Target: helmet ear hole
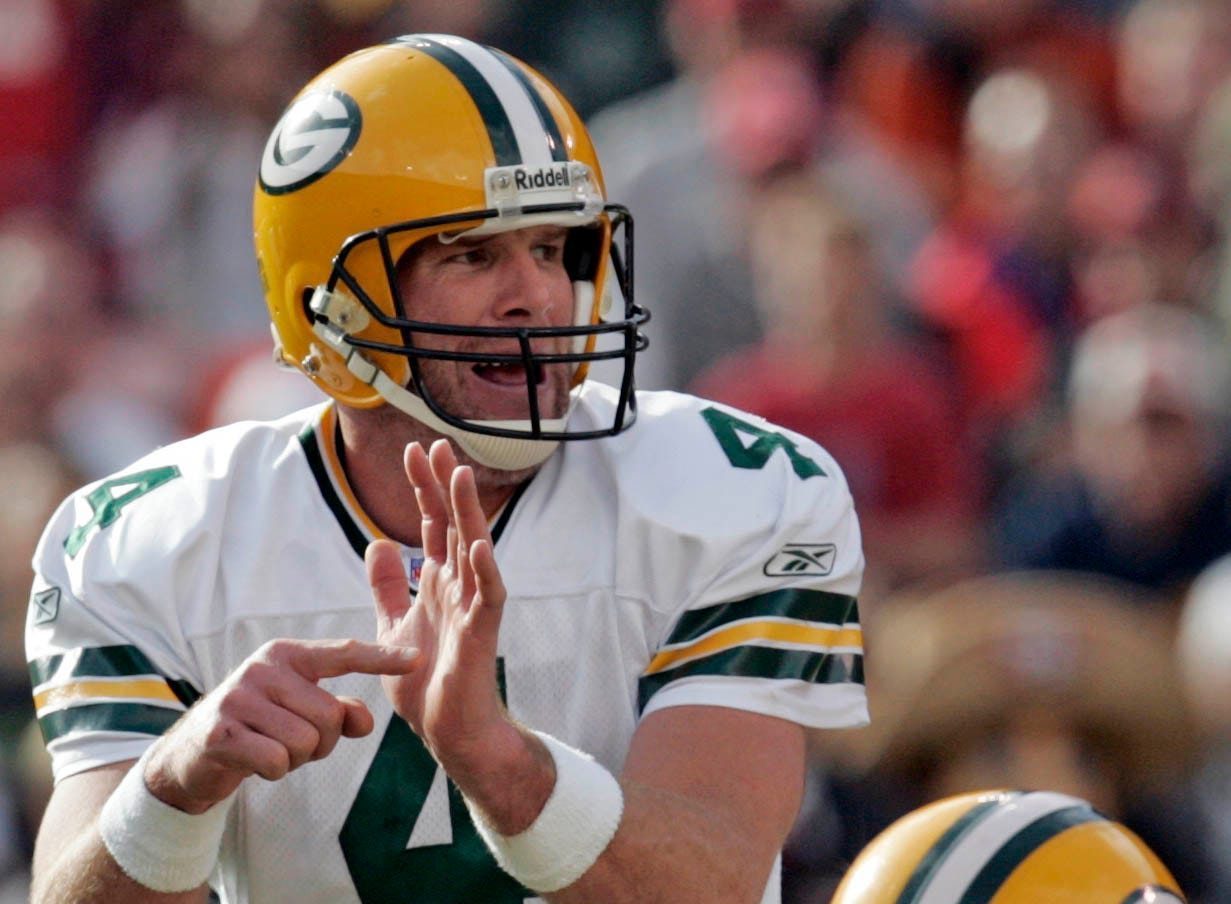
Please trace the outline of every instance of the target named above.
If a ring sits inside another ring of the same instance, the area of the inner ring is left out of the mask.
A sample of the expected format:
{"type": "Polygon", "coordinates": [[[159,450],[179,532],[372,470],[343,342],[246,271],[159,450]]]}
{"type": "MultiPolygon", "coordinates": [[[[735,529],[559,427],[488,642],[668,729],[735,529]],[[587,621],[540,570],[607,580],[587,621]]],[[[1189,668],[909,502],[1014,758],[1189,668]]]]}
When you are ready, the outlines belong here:
{"type": "Polygon", "coordinates": [[[310,304],[315,292],[314,288],[310,287],[304,287],[301,293],[301,304],[305,316],[309,324],[314,323],[316,319],[315,315],[311,308],[310,304]]]}

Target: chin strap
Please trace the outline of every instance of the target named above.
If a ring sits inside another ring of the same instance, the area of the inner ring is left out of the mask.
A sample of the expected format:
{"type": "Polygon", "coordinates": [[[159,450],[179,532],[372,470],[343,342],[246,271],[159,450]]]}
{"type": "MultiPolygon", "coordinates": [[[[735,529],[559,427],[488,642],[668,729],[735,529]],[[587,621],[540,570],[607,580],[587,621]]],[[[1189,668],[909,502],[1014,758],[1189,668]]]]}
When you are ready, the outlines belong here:
{"type": "MultiPolygon", "coordinates": [[[[326,322],[313,322],[313,332],[331,349],[342,357],[348,370],[359,380],[371,386],[390,404],[434,430],[455,440],[466,454],[482,465],[501,470],[519,470],[540,465],[557,449],[559,441],[495,436],[473,432],[444,421],[435,414],[422,398],[397,383],[345,338],[367,327],[369,316],[358,304],[341,294],[328,292],[324,286],[318,286],[309,305],[313,311],[327,318],[326,322]]],[[[531,430],[533,425],[527,420],[489,420],[475,422],[486,427],[531,430]]],[[[567,411],[563,418],[539,420],[541,429],[562,432],[568,419],[567,411]]],[[[578,395],[576,387],[570,394],[569,412],[578,395]]],[[[593,298],[593,286],[589,283],[589,298],[593,298]]]]}

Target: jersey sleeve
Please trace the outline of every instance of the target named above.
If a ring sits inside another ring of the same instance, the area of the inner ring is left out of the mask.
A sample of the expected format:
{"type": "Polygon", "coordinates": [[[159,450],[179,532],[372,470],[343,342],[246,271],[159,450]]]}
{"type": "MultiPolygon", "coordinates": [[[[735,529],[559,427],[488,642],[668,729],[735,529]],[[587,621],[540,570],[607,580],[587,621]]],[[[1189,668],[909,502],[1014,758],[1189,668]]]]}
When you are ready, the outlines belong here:
{"type": "Polygon", "coordinates": [[[26,650],[37,718],[51,757],[55,781],[85,770],[139,756],[149,743],[173,724],[198,697],[203,683],[178,620],[179,605],[192,605],[185,588],[201,586],[197,572],[209,556],[208,530],[193,535],[184,525],[199,520],[179,469],[173,465],[144,463],[123,474],[87,487],[64,502],[49,522],[33,557],[34,581],[26,625],[26,650]]]}
{"type": "Polygon", "coordinates": [[[684,504],[694,511],[679,544],[661,539],[673,560],[657,562],[657,573],[675,575],[659,588],[675,593],[675,608],[639,681],[638,692],[642,715],[679,704],[725,706],[771,715],[819,729],[863,725],[868,719],[863,674],[863,646],[857,600],[864,562],[858,524],[848,486],[837,463],[821,447],[806,438],[725,406],[700,404],[700,429],[691,432],[688,485],[695,487],[684,504]]]}

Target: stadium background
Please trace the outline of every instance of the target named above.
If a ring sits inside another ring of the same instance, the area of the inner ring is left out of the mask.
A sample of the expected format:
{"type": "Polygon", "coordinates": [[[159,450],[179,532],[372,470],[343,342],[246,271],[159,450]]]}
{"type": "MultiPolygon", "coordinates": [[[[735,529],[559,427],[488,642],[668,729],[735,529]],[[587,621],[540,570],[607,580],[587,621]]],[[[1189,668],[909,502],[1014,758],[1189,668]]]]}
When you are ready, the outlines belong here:
{"type": "Polygon", "coordinates": [[[250,242],[249,198],[263,140],[281,108],[307,76],[348,51],[402,32],[453,31],[508,49],[551,76],[592,124],[613,199],[629,203],[638,221],[638,293],[655,313],[641,386],[693,390],[749,408],[822,441],[846,468],[865,530],[869,570],[864,597],[873,728],[814,740],[808,800],[787,852],[788,902],[822,902],[857,849],[893,817],[940,794],[997,784],[1079,792],[1143,833],[1196,901],[1231,901],[1231,568],[1231,476],[1227,455],[1231,360],[1223,334],[1230,309],[1226,223],[1231,197],[1231,10],[1224,0],[231,0],[0,0],[0,593],[0,903],[25,900],[30,841],[46,791],[46,764],[34,730],[21,643],[32,547],[49,512],[70,489],[122,466],[153,446],[224,421],[279,412],[313,399],[306,381],[273,368],[250,242]]]}

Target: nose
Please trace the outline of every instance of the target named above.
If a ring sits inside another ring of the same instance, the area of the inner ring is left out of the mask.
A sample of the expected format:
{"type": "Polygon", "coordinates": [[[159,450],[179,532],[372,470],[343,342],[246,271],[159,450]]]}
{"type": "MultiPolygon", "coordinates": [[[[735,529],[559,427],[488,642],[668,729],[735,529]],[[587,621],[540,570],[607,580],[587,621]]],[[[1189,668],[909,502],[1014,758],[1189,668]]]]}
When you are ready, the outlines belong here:
{"type": "Polygon", "coordinates": [[[499,284],[494,313],[500,320],[514,320],[531,325],[555,325],[562,315],[561,308],[564,298],[560,290],[568,285],[568,279],[558,267],[547,265],[530,247],[515,247],[503,256],[500,267],[499,284]]]}

